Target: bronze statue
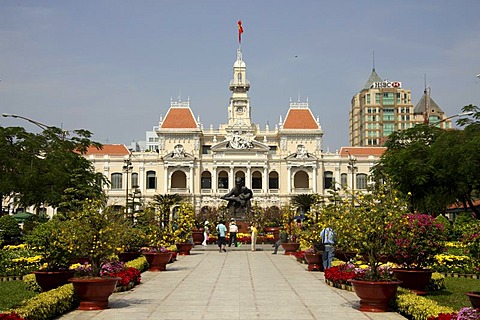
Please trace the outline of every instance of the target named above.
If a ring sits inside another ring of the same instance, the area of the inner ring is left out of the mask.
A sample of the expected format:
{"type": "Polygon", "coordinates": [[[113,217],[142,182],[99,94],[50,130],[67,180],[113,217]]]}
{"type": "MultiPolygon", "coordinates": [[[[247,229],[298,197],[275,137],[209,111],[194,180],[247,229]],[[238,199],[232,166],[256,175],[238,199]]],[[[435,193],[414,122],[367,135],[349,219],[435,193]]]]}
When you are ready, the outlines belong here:
{"type": "Polygon", "coordinates": [[[241,178],[237,178],[235,182],[235,187],[230,190],[230,192],[219,198],[229,201],[227,205],[227,209],[231,216],[236,217],[240,217],[244,216],[247,211],[250,210],[251,204],[250,199],[253,198],[253,193],[250,189],[243,185],[241,178]]]}

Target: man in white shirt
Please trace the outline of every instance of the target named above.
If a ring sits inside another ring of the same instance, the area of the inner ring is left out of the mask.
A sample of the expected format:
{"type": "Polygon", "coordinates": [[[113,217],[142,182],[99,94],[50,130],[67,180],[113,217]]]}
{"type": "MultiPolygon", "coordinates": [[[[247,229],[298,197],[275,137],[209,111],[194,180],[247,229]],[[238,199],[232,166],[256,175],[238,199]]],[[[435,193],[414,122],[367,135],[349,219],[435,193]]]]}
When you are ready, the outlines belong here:
{"type": "Polygon", "coordinates": [[[335,235],[334,231],[329,227],[325,227],[321,232],[320,236],[322,240],[322,241],[325,245],[325,248],[322,255],[323,264],[324,270],[331,267],[332,262],[334,257],[334,253],[335,235]]]}
{"type": "Polygon", "coordinates": [[[236,248],[237,246],[237,239],[238,227],[236,224],[235,220],[232,218],[230,223],[229,226],[229,245],[227,246],[231,247],[232,243],[233,243],[236,248]]]}

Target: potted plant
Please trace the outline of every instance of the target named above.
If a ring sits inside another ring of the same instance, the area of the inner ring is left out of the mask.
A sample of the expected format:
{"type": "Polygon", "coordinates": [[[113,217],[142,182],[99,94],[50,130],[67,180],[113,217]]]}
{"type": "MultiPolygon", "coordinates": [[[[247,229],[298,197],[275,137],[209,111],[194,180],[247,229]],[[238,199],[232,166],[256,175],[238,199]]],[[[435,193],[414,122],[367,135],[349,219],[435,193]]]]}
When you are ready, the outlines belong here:
{"type": "Polygon", "coordinates": [[[83,202],[81,209],[70,214],[71,220],[69,224],[70,237],[68,239],[68,245],[76,250],[79,256],[87,258],[88,263],[87,267],[79,268],[79,275],[68,280],[73,283],[75,292],[80,301],[79,310],[96,310],[108,308],[108,299],[115,289],[117,281],[121,278],[115,277],[102,277],[100,273],[102,265],[116,255],[116,249],[120,244],[120,238],[119,225],[110,220],[104,210],[104,203],[98,200],[87,200],[83,202]]]}
{"type": "Polygon", "coordinates": [[[38,224],[25,238],[27,245],[41,256],[42,269],[34,272],[37,282],[43,291],[47,291],[58,287],[66,283],[74,275],[74,271],[69,269],[70,264],[77,256],[77,252],[72,247],[68,245],[68,239],[70,234],[66,225],[68,222],[59,220],[55,218],[47,222],[38,224]]]}
{"type": "Polygon", "coordinates": [[[141,228],[132,225],[129,223],[124,225],[125,227],[121,233],[121,245],[119,248],[118,256],[119,260],[126,262],[130,261],[140,256],[141,252],[140,251],[141,248],[146,246],[146,235],[145,231],[141,228]]]}
{"type": "Polygon", "coordinates": [[[163,246],[154,246],[142,249],[142,253],[145,257],[149,265],[149,270],[154,272],[159,271],[166,271],[166,266],[171,260],[173,252],[169,251],[163,246]]]}
{"type": "Polygon", "coordinates": [[[178,254],[183,255],[189,255],[190,251],[193,247],[192,236],[192,231],[195,225],[195,213],[193,207],[190,203],[182,203],[178,209],[178,219],[174,221],[173,228],[173,232],[174,240],[177,246],[178,254]]]}
{"type": "Polygon", "coordinates": [[[447,237],[445,230],[444,225],[440,223],[431,215],[414,213],[416,214],[405,214],[394,224],[392,224],[388,227],[393,234],[392,240],[397,249],[394,253],[394,260],[402,267],[393,269],[394,276],[403,282],[401,286],[410,290],[418,295],[422,295],[426,294],[426,287],[431,278],[432,272],[428,267],[435,262],[435,255],[443,253],[446,249],[444,244],[447,237]]]}
{"type": "Polygon", "coordinates": [[[351,199],[342,200],[324,208],[321,217],[331,225],[336,234],[337,245],[353,249],[366,259],[367,268],[359,271],[351,282],[357,295],[360,299],[360,310],[370,312],[383,312],[388,310],[390,300],[394,298],[398,286],[401,282],[396,279],[388,268],[381,265],[385,256],[389,256],[395,250],[393,242],[389,241],[392,237],[391,225],[397,223],[408,207],[405,201],[399,198],[396,192],[384,185],[380,185],[372,193],[351,195],[351,199]]]}
{"type": "Polygon", "coordinates": [[[287,238],[287,242],[282,242],[282,246],[285,251],[285,255],[292,255],[299,249],[300,245],[297,238],[298,238],[300,230],[297,224],[294,219],[295,211],[291,206],[287,206],[283,208],[282,220],[284,227],[284,229],[288,236],[287,238]]]}

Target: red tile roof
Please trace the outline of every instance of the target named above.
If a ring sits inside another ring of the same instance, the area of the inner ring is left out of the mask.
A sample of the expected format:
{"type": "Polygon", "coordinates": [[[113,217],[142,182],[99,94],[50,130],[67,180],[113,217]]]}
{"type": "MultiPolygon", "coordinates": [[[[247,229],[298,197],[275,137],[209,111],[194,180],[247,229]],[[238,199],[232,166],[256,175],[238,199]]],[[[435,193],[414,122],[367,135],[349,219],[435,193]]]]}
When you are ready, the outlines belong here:
{"type": "Polygon", "coordinates": [[[310,110],[306,108],[298,109],[290,108],[287,114],[283,127],[285,129],[320,129],[312,114],[310,110]]]}
{"type": "Polygon", "coordinates": [[[161,128],[193,128],[191,129],[197,128],[197,124],[195,120],[192,112],[190,108],[183,108],[175,107],[169,109],[161,126],[161,128]]]}
{"type": "Polygon", "coordinates": [[[349,155],[357,157],[366,157],[371,155],[374,156],[379,157],[388,149],[385,147],[341,147],[340,151],[340,155],[343,157],[348,157],[349,155]]]}
{"type": "Polygon", "coordinates": [[[86,155],[117,155],[115,156],[122,155],[126,155],[130,154],[129,150],[128,149],[125,145],[117,144],[104,144],[101,149],[97,149],[96,147],[90,146],[87,150],[86,155]]]}

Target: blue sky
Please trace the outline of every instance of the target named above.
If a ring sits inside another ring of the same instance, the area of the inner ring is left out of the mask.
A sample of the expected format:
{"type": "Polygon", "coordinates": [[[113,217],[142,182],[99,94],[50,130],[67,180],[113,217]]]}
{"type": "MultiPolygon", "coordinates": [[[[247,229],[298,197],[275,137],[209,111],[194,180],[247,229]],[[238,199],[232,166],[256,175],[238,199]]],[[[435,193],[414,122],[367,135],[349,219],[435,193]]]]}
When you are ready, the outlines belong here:
{"type": "MultiPolygon", "coordinates": [[[[258,0],[108,1],[0,1],[0,112],[17,114],[68,130],[84,128],[94,133],[94,140],[103,143],[125,143],[145,139],[145,131],[150,130],[167,111],[172,98],[190,99],[191,108],[206,128],[227,122],[227,107],[231,93],[228,88],[238,47],[237,20],[243,20],[242,52],[251,86],[252,121],[264,128],[267,123],[272,127],[286,114],[291,99],[309,99],[311,110],[320,120],[324,133],[324,149],[332,151],[348,144],[348,113],[352,96],[361,90],[372,70],[372,56],[375,51],[375,68],[381,78],[402,82],[403,87],[412,90],[413,105],[417,103],[423,93],[426,74],[432,97],[447,115],[457,114],[465,104],[480,105],[480,80],[475,77],[480,71],[480,0],[330,1],[317,0],[289,1],[258,0]]],[[[31,130],[37,130],[21,120],[0,117],[0,126],[24,126],[31,130]]]]}

